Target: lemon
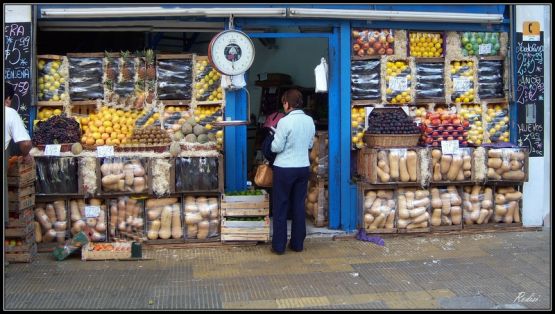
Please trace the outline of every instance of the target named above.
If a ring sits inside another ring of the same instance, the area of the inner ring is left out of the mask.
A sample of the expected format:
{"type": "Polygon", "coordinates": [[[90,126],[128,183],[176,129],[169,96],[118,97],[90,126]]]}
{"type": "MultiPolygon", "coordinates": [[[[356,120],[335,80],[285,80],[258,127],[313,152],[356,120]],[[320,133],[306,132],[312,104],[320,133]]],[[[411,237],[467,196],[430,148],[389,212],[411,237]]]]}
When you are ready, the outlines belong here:
{"type": "MultiPolygon", "coordinates": [[[[59,101],[60,99],[60,98],[56,93],[52,98],[51,100],[55,101],[59,101]]],[[[55,115],[57,114],[55,113],[54,113],[55,115]]]]}

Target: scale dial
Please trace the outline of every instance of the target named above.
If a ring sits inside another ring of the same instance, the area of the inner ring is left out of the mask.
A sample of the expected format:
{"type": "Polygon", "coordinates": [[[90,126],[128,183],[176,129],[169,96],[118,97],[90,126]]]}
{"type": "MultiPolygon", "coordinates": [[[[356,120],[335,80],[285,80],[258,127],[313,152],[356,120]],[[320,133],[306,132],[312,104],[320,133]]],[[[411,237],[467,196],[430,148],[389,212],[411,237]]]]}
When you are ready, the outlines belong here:
{"type": "Polygon", "coordinates": [[[218,71],[226,75],[238,75],[247,71],[251,66],[254,60],[255,52],[254,45],[250,38],[243,32],[235,30],[226,30],[216,35],[211,41],[208,48],[208,59],[212,66],[218,71]]]}

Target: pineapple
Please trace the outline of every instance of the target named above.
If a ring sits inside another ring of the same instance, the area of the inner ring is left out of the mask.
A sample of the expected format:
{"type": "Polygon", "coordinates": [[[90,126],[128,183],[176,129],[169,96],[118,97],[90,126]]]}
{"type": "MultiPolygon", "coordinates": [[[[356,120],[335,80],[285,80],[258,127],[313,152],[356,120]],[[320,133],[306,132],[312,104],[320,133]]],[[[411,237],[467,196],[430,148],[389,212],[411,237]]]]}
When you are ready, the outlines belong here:
{"type": "Polygon", "coordinates": [[[156,70],[155,72],[154,59],[154,53],[152,49],[148,49],[146,52],[145,56],[146,60],[146,74],[148,79],[150,80],[154,80],[155,78],[156,70]]]}
{"type": "Polygon", "coordinates": [[[121,52],[121,57],[123,61],[122,63],[121,73],[124,81],[128,81],[133,79],[131,71],[132,70],[128,67],[127,60],[129,58],[130,52],[128,51],[124,51],[126,52],[121,52]]]}
{"type": "Polygon", "coordinates": [[[105,51],[105,57],[107,61],[106,64],[106,73],[107,81],[114,81],[116,78],[116,71],[113,66],[113,59],[107,51],[105,51]]]}

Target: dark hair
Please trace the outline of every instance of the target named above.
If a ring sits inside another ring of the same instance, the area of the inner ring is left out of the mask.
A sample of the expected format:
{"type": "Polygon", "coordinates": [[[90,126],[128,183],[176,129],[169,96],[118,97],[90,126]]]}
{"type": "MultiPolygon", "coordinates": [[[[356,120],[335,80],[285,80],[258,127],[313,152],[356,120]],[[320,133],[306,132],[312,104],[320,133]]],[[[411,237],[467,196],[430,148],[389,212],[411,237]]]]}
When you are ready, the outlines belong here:
{"type": "Polygon", "coordinates": [[[5,86],[4,91],[5,96],[4,99],[13,99],[15,92],[13,87],[14,86],[9,83],[5,82],[5,86]]]}
{"type": "Polygon", "coordinates": [[[303,106],[303,103],[302,94],[299,90],[295,89],[289,89],[283,93],[281,99],[282,103],[288,102],[289,105],[293,108],[299,108],[303,106]]]}

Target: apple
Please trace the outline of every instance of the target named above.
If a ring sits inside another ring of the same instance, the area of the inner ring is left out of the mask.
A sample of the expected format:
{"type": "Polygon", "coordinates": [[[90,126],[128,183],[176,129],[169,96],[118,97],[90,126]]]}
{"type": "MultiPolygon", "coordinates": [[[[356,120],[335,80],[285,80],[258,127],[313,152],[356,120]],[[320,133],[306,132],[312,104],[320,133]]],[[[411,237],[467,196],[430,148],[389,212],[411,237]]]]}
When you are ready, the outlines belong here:
{"type": "Polygon", "coordinates": [[[465,120],[463,123],[463,127],[465,127],[465,128],[469,126],[469,121],[465,120]]]}
{"type": "Polygon", "coordinates": [[[441,125],[440,124],[440,120],[438,119],[432,119],[431,124],[435,126],[441,125]]]}
{"type": "Polygon", "coordinates": [[[450,134],[454,136],[455,136],[455,137],[459,135],[459,132],[455,131],[450,134]]]}
{"type": "Polygon", "coordinates": [[[380,42],[376,42],[373,44],[373,48],[378,51],[382,48],[382,44],[380,42]]]}
{"type": "Polygon", "coordinates": [[[387,48],[386,53],[388,55],[392,55],[394,52],[395,51],[391,48],[387,48]]]}
{"type": "Polygon", "coordinates": [[[363,37],[358,37],[356,41],[356,43],[360,44],[361,45],[362,45],[364,41],[363,37]]]}
{"type": "Polygon", "coordinates": [[[356,38],[360,36],[360,32],[356,30],[353,30],[352,33],[352,37],[356,38]]]}
{"type": "Polygon", "coordinates": [[[387,40],[386,36],[382,35],[379,36],[379,41],[382,43],[386,43],[387,41],[387,40]]]}
{"type": "Polygon", "coordinates": [[[433,131],[432,134],[433,137],[435,137],[439,136],[439,132],[435,131],[433,131]]]}
{"type": "Polygon", "coordinates": [[[466,131],[465,130],[462,134],[463,137],[467,137],[468,136],[468,132],[466,131]]]}
{"type": "Polygon", "coordinates": [[[395,39],[391,34],[388,34],[386,38],[387,42],[390,43],[394,43],[395,39]]]}
{"type": "Polygon", "coordinates": [[[450,125],[448,126],[447,127],[448,132],[449,131],[453,131],[454,129],[454,127],[450,125]]]}
{"type": "Polygon", "coordinates": [[[457,125],[461,125],[461,120],[458,118],[454,118],[453,120],[453,124],[457,125]]]}
{"type": "Polygon", "coordinates": [[[368,40],[370,45],[372,45],[376,42],[376,38],[374,37],[369,37],[369,38],[368,40]]]}
{"type": "Polygon", "coordinates": [[[433,129],[429,127],[426,127],[425,130],[426,133],[432,133],[433,131],[433,129]]]}
{"type": "Polygon", "coordinates": [[[443,131],[442,134],[443,137],[448,137],[449,136],[449,132],[445,131],[443,131]]]}
{"type": "Polygon", "coordinates": [[[461,142],[465,140],[464,139],[462,136],[458,136],[457,139],[460,143],[461,142]]]}
{"type": "Polygon", "coordinates": [[[435,146],[439,146],[439,143],[436,141],[435,140],[432,144],[432,146],[437,147],[435,146]]]}
{"type": "Polygon", "coordinates": [[[439,131],[444,131],[445,129],[445,127],[441,125],[442,126],[440,126],[436,129],[439,131]]]}
{"type": "Polygon", "coordinates": [[[370,48],[370,44],[368,42],[364,42],[362,46],[363,49],[368,50],[366,49],[370,48]]]}
{"type": "Polygon", "coordinates": [[[461,126],[459,126],[455,129],[458,131],[462,131],[465,129],[461,126]]]}
{"type": "Polygon", "coordinates": [[[380,55],[384,55],[386,53],[386,49],[382,47],[383,48],[380,48],[378,52],[380,55]]]}
{"type": "Polygon", "coordinates": [[[449,136],[445,139],[450,140],[454,140],[454,137],[453,136],[449,136]]]}
{"type": "Polygon", "coordinates": [[[358,52],[361,48],[362,47],[358,44],[354,44],[353,46],[353,50],[356,52],[358,52]]]}
{"type": "Polygon", "coordinates": [[[363,49],[359,49],[357,52],[357,55],[362,57],[363,55],[364,57],[365,51],[363,49]]]}
{"type": "Polygon", "coordinates": [[[429,137],[428,138],[427,137],[425,141],[427,145],[428,144],[429,144],[433,142],[433,138],[429,137]]]}
{"type": "Polygon", "coordinates": [[[462,141],[461,144],[463,146],[467,146],[468,142],[467,144],[467,141],[462,141]]]}
{"type": "Polygon", "coordinates": [[[375,49],[370,47],[370,48],[367,49],[367,55],[374,55],[375,53],[375,49]]]}

